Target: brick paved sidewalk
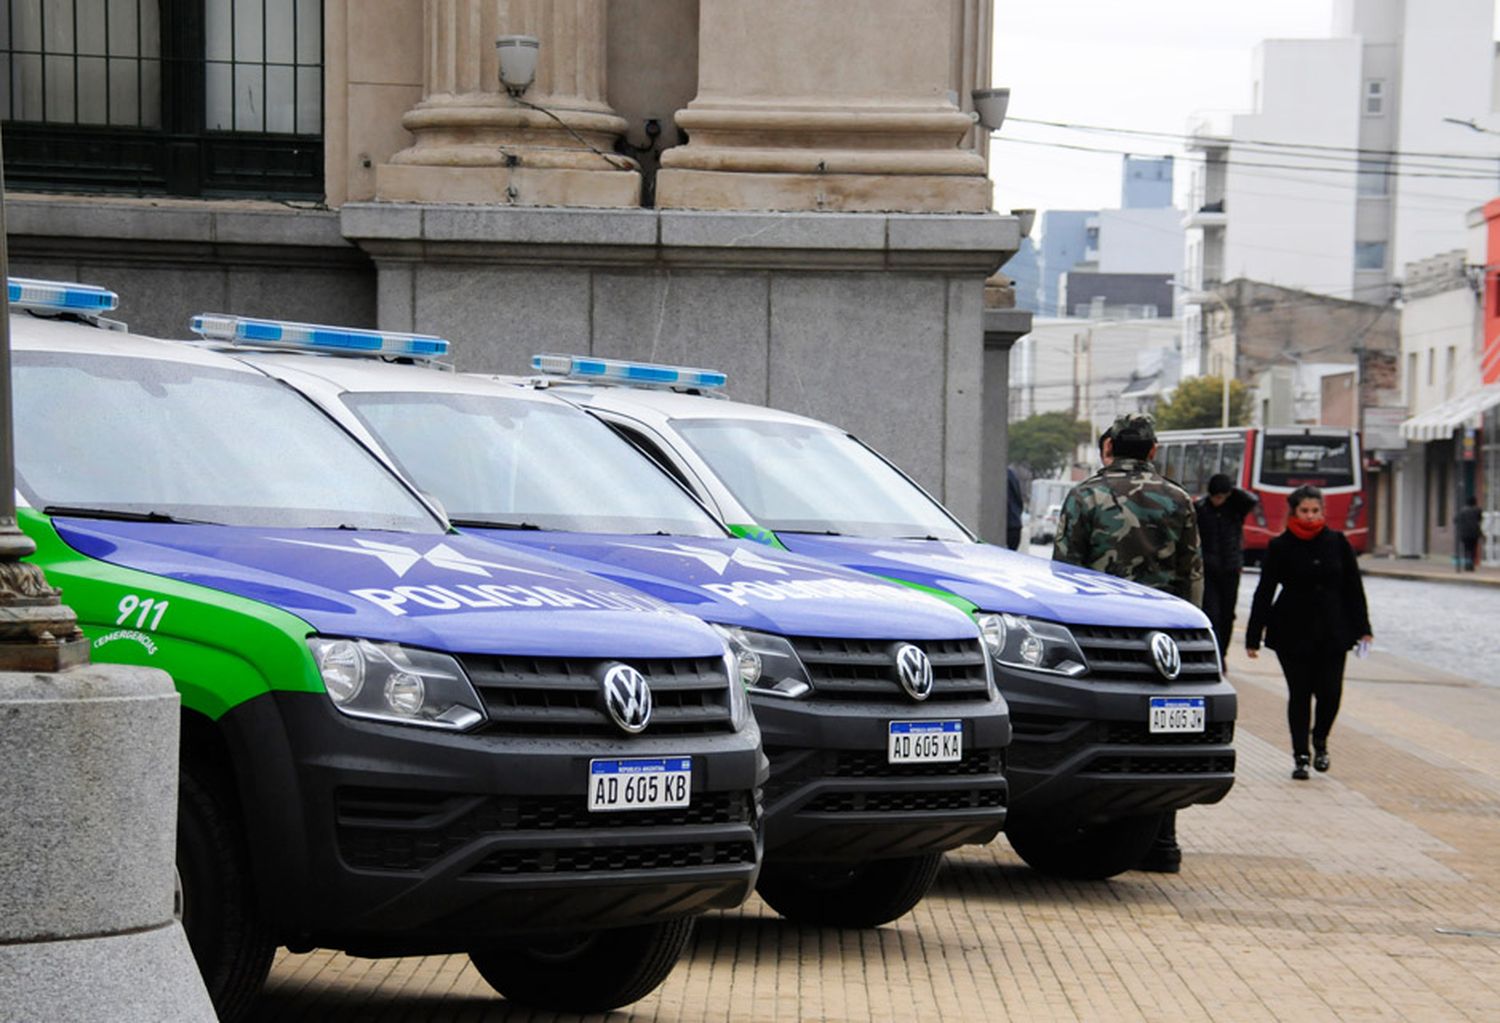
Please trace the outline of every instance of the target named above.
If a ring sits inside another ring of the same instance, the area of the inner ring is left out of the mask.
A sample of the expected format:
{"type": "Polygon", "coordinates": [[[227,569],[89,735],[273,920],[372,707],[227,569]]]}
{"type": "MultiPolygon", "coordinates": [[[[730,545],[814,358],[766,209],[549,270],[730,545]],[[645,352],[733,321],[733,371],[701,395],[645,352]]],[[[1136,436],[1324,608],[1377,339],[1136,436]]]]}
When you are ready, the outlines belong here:
{"type": "MultiPolygon", "coordinates": [[[[1181,875],[1127,874],[1108,883],[1070,883],[1046,879],[1023,867],[1004,841],[951,854],[932,895],[907,918],[872,932],[801,929],[782,922],[756,900],[741,910],[704,919],[695,948],[659,991],[609,1020],[888,1020],[912,1023],[946,1020],[1091,1021],[1496,1020],[1500,1008],[1500,688],[1476,687],[1379,653],[1352,666],[1343,712],[1332,739],[1333,771],[1304,783],[1290,781],[1282,685],[1272,657],[1231,666],[1241,696],[1238,783],[1224,803],[1184,812],[1178,825],[1186,856],[1181,875]]],[[[327,953],[281,954],[258,1020],[486,1021],[572,1018],[507,1009],[461,956],[369,962],[327,953]]]]}
{"type": "Polygon", "coordinates": [[[1420,558],[1404,558],[1364,556],[1359,559],[1359,565],[1365,574],[1428,581],[1500,586],[1500,566],[1481,564],[1469,573],[1456,570],[1453,560],[1432,557],[1420,558]]]}

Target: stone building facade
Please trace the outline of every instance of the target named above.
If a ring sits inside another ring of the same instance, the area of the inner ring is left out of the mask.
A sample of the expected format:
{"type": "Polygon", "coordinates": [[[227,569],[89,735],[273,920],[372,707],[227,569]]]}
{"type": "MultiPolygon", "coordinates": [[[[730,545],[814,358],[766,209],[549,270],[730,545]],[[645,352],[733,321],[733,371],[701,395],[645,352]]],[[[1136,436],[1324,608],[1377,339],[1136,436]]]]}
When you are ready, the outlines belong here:
{"type": "MultiPolygon", "coordinates": [[[[200,176],[181,177],[181,133],[166,144],[163,174],[93,187],[94,176],[49,164],[37,139],[66,133],[65,116],[11,99],[5,130],[11,272],[97,281],[122,293],[121,316],[139,331],[181,337],[191,314],[207,310],[438,333],[452,339],[459,370],[524,372],[533,351],[577,352],[714,366],[730,373],[730,395],[835,420],[880,448],[973,524],[996,471],[984,453],[985,351],[1004,352],[1005,338],[984,333],[984,282],[1019,245],[1017,219],[993,213],[986,133],[974,122],[971,91],[988,86],[993,0],[529,0],[324,0],[311,26],[295,0],[295,24],[241,32],[217,58],[214,25],[205,32],[207,121],[223,106],[219,128],[242,129],[245,110],[292,105],[292,134],[262,131],[225,155],[222,134],[204,133],[200,176]],[[500,88],[495,40],[512,33],[541,40],[535,82],[518,98],[500,88]],[[317,147],[311,179],[258,188],[255,167],[305,164],[317,147]],[[222,104],[212,88],[220,63],[233,69],[222,104]],[[283,82],[317,82],[314,99],[283,82]],[[242,156],[269,139],[273,156],[242,156]],[[293,56],[275,58],[282,37],[292,40],[293,56]],[[278,59],[298,78],[272,76],[278,59]]],[[[154,145],[146,114],[138,132],[154,145]]],[[[42,15],[56,0],[30,0],[42,15]]]]}

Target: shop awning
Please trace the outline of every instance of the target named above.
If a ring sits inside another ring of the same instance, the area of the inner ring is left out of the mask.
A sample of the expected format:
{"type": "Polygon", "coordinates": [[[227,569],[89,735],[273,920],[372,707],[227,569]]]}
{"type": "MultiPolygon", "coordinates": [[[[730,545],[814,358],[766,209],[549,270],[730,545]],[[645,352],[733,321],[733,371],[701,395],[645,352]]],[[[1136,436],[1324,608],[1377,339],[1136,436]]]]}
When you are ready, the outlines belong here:
{"type": "Polygon", "coordinates": [[[1409,440],[1422,441],[1444,440],[1450,437],[1454,430],[1467,425],[1490,408],[1500,404],[1500,384],[1491,384],[1449,400],[1434,408],[1403,421],[1400,428],[1402,436],[1409,440]]]}

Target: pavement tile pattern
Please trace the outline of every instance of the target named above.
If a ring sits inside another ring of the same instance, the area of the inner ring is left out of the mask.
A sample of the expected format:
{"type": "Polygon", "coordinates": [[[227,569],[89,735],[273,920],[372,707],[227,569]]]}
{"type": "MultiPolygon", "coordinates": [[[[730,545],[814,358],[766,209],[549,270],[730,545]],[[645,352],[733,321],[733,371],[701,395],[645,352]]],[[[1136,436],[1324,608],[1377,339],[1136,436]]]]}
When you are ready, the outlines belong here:
{"type": "MultiPolygon", "coordinates": [[[[1126,874],[1106,883],[1061,882],[1030,872],[1003,841],[950,854],[933,892],[912,914],[892,925],[866,932],[798,928],[779,919],[760,902],[701,920],[694,946],[661,989],[624,1011],[586,1019],[618,1021],[1071,1021],[1500,1020],[1500,688],[1473,685],[1385,655],[1352,662],[1329,774],[1292,782],[1284,720],[1284,687],[1271,656],[1248,662],[1241,653],[1229,670],[1241,694],[1237,785],[1223,803],[1181,813],[1178,827],[1186,858],[1181,875],[1126,874]]],[[[548,1021],[580,1018],[511,1007],[491,991],[462,955],[375,961],[319,952],[279,956],[255,1018],[262,1021],[548,1021]]]]}

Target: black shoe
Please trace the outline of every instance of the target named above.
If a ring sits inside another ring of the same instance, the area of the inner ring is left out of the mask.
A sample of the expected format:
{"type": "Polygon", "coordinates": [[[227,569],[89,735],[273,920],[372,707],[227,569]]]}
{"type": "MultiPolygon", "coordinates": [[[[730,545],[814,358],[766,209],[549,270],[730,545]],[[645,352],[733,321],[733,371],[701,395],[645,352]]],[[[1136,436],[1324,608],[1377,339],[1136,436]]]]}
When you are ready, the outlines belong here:
{"type": "Polygon", "coordinates": [[[1308,755],[1304,754],[1300,754],[1295,756],[1295,766],[1291,776],[1295,780],[1308,780],[1310,776],[1308,769],[1310,759],[1308,755]]]}
{"type": "Polygon", "coordinates": [[[1182,853],[1180,847],[1174,844],[1159,844],[1153,846],[1137,865],[1135,869],[1142,871],[1175,874],[1181,871],[1182,853]]]}
{"type": "Polygon", "coordinates": [[[1312,762],[1312,766],[1319,772],[1327,772],[1331,765],[1330,757],[1325,747],[1324,749],[1317,749],[1312,762]]]}

